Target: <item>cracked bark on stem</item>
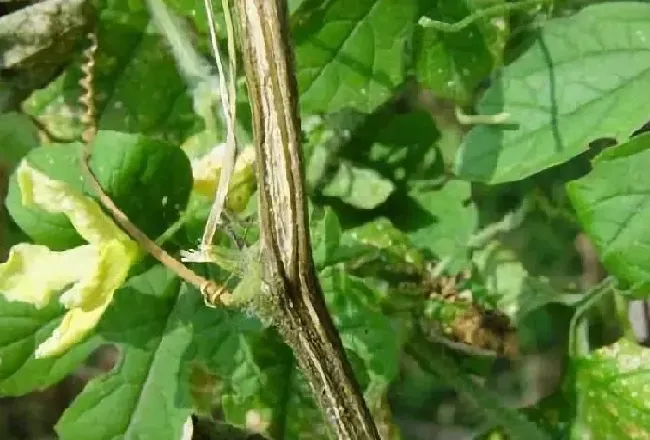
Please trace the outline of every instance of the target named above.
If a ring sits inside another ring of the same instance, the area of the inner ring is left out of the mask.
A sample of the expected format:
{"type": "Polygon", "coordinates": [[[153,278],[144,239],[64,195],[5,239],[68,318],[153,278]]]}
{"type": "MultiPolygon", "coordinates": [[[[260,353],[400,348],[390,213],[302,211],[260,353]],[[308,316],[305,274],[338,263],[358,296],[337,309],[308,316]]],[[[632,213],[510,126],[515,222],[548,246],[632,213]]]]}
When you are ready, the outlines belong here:
{"type": "Polygon", "coordinates": [[[237,18],[244,57],[249,97],[251,102],[259,189],[259,210],[263,272],[263,295],[268,295],[274,307],[274,320],[285,340],[293,350],[299,365],[307,378],[317,403],[339,439],[344,440],[380,439],[374,422],[345,354],[340,337],[326,308],[321,288],[315,272],[311,251],[301,158],[300,131],[297,104],[297,90],[290,46],[286,0],[236,0],[237,18]]]}

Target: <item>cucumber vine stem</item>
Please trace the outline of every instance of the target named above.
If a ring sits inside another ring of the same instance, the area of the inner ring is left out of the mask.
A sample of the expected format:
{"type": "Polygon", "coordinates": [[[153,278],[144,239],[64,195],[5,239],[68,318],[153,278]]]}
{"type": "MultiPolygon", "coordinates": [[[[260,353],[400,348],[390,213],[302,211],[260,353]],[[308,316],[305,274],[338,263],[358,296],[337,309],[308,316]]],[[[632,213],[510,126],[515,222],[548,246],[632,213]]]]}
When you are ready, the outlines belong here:
{"type": "Polygon", "coordinates": [[[306,377],[320,410],[339,440],[381,440],[376,425],[347,357],[339,334],[328,311],[314,265],[310,240],[301,141],[301,127],[298,114],[298,94],[290,38],[287,0],[235,0],[252,116],[258,186],[262,292],[256,297],[265,303],[257,308],[258,315],[276,325],[285,342],[291,347],[299,365],[306,377]]]}

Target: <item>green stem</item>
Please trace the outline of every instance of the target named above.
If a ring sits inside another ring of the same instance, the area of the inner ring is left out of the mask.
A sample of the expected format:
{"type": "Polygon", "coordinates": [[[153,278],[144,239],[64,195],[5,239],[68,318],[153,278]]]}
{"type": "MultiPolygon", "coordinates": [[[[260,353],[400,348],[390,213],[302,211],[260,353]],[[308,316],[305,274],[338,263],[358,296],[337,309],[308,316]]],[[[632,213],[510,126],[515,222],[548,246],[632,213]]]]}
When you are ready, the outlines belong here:
{"type": "Polygon", "coordinates": [[[173,237],[185,224],[195,214],[196,210],[191,208],[184,211],[181,215],[178,220],[168,227],[154,242],[159,246],[161,246],[173,237]]]}
{"type": "Polygon", "coordinates": [[[614,294],[614,300],[615,304],[618,318],[618,323],[623,332],[624,336],[631,340],[635,340],[636,336],[630,322],[628,310],[629,302],[624,296],[619,294],[614,294]]]}
{"type": "Polygon", "coordinates": [[[417,23],[424,28],[431,28],[442,32],[453,33],[460,31],[481,19],[501,15],[511,11],[528,9],[528,7],[541,5],[545,4],[548,0],[526,0],[516,3],[505,3],[487,7],[476,11],[472,14],[455,23],[450,23],[434,20],[428,17],[421,17],[417,23]]]}
{"type": "Polygon", "coordinates": [[[612,278],[607,278],[599,284],[585,293],[584,299],[579,302],[570,323],[569,336],[569,355],[573,358],[585,355],[589,352],[588,329],[588,319],[585,318],[584,314],[605,295],[613,291],[614,283],[612,278]]]}

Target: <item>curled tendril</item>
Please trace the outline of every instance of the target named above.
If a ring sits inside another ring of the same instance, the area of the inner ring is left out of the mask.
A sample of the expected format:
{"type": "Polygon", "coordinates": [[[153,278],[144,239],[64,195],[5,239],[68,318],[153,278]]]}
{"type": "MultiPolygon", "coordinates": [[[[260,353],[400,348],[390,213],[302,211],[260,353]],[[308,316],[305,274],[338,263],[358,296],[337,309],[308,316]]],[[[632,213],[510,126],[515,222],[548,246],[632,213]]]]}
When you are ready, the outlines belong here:
{"type": "Polygon", "coordinates": [[[81,119],[84,129],[82,135],[82,139],[85,144],[90,143],[94,136],[97,129],[95,119],[95,104],[94,102],[95,96],[93,84],[94,80],[95,56],[98,46],[97,37],[95,32],[91,32],[87,35],[90,42],[89,47],[83,51],[83,62],[81,68],[83,74],[79,83],[82,88],[83,92],[79,100],[84,109],[81,119]]]}
{"type": "Polygon", "coordinates": [[[224,285],[218,285],[213,281],[207,280],[200,286],[200,292],[204,298],[204,302],[208,307],[215,308],[221,305],[229,305],[231,298],[231,294],[224,285]]]}
{"type": "Polygon", "coordinates": [[[191,269],[175,259],[162,248],[155,243],[135,225],[129,220],[127,215],[117,207],[113,201],[104,191],[97,178],[90,168],[89,163],[91,154],[89,146],[97,131],[95,104],[94,100],[95,96],[93,82],[94,78],[95,56],[98,47],[97,34],[93,31],[88,34],[90,45],[83,53],[84,62],[81,67],[83,74],[79,83],[83,90],[82,94],[79,100],[84,109],[81,119],[84,129],[82,136],[83,144],[81,166],[89,184],[98,197],[101,204],[111,215],[112,219],[135,241],[146,251],[181,278],[198,288],[211,302],[216,304],[219,299],[228,299],[227,289],[197,274],[191,269]]]}

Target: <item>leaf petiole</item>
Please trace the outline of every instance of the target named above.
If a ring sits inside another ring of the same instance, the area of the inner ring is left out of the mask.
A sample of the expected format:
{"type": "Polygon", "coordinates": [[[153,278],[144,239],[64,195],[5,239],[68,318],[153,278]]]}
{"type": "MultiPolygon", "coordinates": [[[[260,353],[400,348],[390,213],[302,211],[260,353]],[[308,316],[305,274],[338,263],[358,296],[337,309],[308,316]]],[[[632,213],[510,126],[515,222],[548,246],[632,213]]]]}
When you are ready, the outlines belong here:
{"type": "Polygon", "coordinates": [[[431,28],[442,32],[451,33],[459,32],[477,21],[484,18],[490,18],[517,10],[523,10],[529,7],[536,6],[540,6],[548,2],[546,0],[523,0],[525,1],[514,3],[505,3],[491,6],[477,10],[472,14],[454,23],[448,23],[431,19],[431,18],[424,16],[418,20],[418,24],[425,28],[431,28]]]}

